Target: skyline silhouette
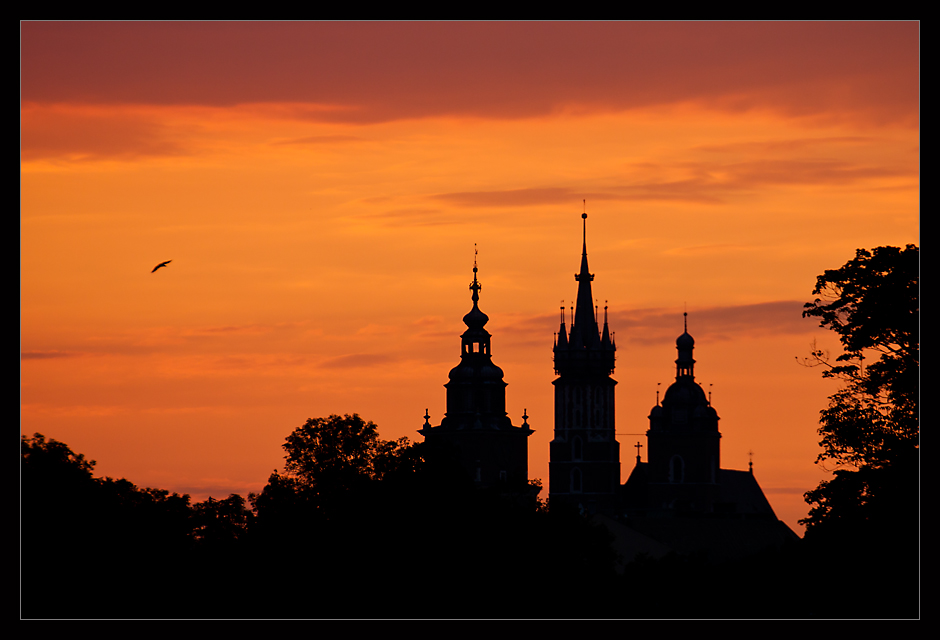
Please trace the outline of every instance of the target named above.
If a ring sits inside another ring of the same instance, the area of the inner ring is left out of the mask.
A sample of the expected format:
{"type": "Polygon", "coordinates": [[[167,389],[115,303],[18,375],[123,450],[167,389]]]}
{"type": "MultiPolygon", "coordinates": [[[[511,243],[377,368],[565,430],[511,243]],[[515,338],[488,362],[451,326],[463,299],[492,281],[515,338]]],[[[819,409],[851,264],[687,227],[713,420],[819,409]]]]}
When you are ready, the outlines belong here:
{"type": "MultiPolygon", "coordinates": [[[[283,461],[282,437],[307,417],[356,412],[379,425],[383,439],[418,438],[426,410],[435,426],[444,417],[446,372],[453,367],[467,306],[466,282],[476,242],[495,357],[505,374],[507,411],[516,425],[528,414],[528,474],[548,487],[548,446],[552,431],[552,335],[558,331],[558,308],[574,305],[571,275],[581,244],[577,217],[588,199],[591,269],[617,343],[617,435],[626,452],[646,429],[658,390],[669,385],[684,310],[696,340],[697,377],[721,410],[722,463],[739,470],[750,463],[777,515],[797,533],[807,510],[802,495],[827,474],[815,466],[819,412],[836,385],[793,363],[813,346],[837,351],[838,341],[800,313],[818,275],[845,262],[857,248],[919,243],[919,23],[27,23],[21,23],[21,433],[43,433],[99,460],[98,473],[194,496],[194,500],[255,492],[283,461]],[[167,254],[178,261],[149,277],[167,254]]],[[[633,456],[622,452],[621,482],[627,481],[633,456]]]]}

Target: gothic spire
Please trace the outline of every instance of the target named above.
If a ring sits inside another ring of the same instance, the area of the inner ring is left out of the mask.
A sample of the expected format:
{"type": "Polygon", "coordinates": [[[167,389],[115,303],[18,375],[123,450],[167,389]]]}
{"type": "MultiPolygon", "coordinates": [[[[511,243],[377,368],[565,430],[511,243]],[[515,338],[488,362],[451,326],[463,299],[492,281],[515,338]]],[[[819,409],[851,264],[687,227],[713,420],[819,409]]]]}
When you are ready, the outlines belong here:
{"type": "Polygon", "coordinates": [[[575,275],[575,280],[579,283],[573,325],[571,331],[572,335],[571,340],[576,346],[588,347],[593,346],[600,340],[594,310],[594,301],[591,283],[595,276],[589,272],[586,245],[586,213],[582,213],[583,227],[583,245],[580,269],[579,273],[575,275]]]}
{"type": "Polygon", "coordinates": [[[580,270],[575,276],[578,288],[575,304],[571,306],[570,326],[565,327],[565,310],[563,305],[561,309],[561,323],[554,349],[556,374],[594,374],[608,376],[613,372],[616,347],[607,323],[607,306],[604,307],[603,336],[599,329],[600,321],[599,309],[595,302],[592,290],[592,282],[595,276],[589,271],[586,243],[586,213],[582,213],[582,250],[580,270]]]}

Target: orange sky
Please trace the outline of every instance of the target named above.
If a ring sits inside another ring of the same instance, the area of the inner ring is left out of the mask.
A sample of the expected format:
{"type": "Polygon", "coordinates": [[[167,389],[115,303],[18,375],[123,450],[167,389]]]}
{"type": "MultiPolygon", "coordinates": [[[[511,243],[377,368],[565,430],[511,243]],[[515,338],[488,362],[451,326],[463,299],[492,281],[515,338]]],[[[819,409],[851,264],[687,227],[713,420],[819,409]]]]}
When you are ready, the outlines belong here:
{"type": "Polygon", "coordinates": [[[86,23],[21,23],[21,431],[59,439],[98,462],[95,472],[204,498],[259,490],[282,459],[281,443],[307,417],[356,412],[379,425],[381,437],[418,439],[426,407],[436,425],[444,414],[446,373],[458,362],[462,316],[469,310],[474,242],[479,247],[482,310],[490,317],[494,361],[506,372],[508,412],[518,426],[524,408],[530,417],[529,473],[547,483],[548,443],[552,436],[552,342],[561,301],[571,305],[580,256],[582,199],[587,199],[589,260],[599,304],[607,303],[617,342],[617,420],[624,480],[629,474],[657,392],[671,383],[684,308],[696,343],[696,373],[721,417],[723,468],[745,469],[752,450],[755,473],[778,515],[795,530],[807,510],[801,495],[827,474],[815,465],[818,413],[836,386],[796,362],[814,342],[836,351],[838,340],[799,315],[819,273],[850,260],[856,248],[919,243],[919,27],[918,23],[86,23]]]}

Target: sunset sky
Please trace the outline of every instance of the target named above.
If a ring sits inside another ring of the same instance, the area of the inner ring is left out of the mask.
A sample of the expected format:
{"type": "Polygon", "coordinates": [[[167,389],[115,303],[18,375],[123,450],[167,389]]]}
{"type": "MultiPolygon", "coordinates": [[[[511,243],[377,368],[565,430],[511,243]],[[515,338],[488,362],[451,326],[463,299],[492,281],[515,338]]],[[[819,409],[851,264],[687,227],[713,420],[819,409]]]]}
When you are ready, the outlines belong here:
{"type": "Polygon", "coordinates": [[[25,23],[21,29],[21,432],[56,438],[97,462],[96,473],[205,498],[261,490],[272,470],[283,467],[283,439],[308,418],[354,412],[378,424],[381,437],[419,440],[426,407],[435,426],[444,415],[446,374],[457,362],[477,244],[482,309],[490,318],[494,361],[505,373],[508,412],[517,426],[529,414],[529,475],[546,483],[553,425],[552,346],[561,307],[575,299],[584,204],[593,290],[617,337],[617,428],[624,481],[631,470],[658,392],[672,383],[683,310],[695,342],[696,374],[721,418],[723,468],[746,469],[752,452],[755,474],[778,516],[799,534],[807,508],[801,495],[827,476],[816,460],[818,413],[837,386],[799,363],[813,344],[838,352],[837,338],[800,314],[818,275],[851,259],[856,248],[919,243],[919,24],[915,22],[701,23],[25,23]]]}

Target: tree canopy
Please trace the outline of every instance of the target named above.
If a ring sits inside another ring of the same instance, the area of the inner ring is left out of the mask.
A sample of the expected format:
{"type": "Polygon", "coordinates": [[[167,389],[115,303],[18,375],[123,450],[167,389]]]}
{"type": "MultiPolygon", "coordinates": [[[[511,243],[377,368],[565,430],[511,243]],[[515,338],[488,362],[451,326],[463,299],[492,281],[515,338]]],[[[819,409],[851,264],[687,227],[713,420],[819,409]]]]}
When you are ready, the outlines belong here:
{"type": "Polygon", "coordinates": [[[819,297],[804,305],[803,317],[819,318],[820,326],[838,333],[843,352],[833,359],[823,350],[813,349],[809,365],[824,367],[822,376],[842,380],[844,386],[829,398],[829,406],[820,412],[821,451],[816,463],[835,463],[835,476],[805,495],[812,508],[805,520],[808,536],[824,529],[843,531],[852,527],[857,533],[860,526],[898,524],[914,509],[910,498],[917,493],[916,479],[919,430],[918,400],[919,388],[919,250],[914,244],[904,247],[878,247],[870,251],[858,249],[854,258],[838,269],[828,270],[818,278],[813,293],[819,297]]]}
{"type": "Polygon", "coordinates": [[[363,508],[363,503],[374,499],[383,479],[396,476],[401,467],[415,470],[415,447],[404,437],[390,441],[379,439],[377,425],[355,414],[333,415],[323,418],[311,418],[287,436],[283,445],[286,454],[283,472],[273,471],[262,493],[248,496],[262,526],[276,522],[280,530],[286,522],[293,522],[295,527],[329,520],[340,514],[363,508]]]}
{"type": "Polygon", "coordinates": [[[409,445],[407,437],[392,441],[380,440],[376,423],[365,421],[356,413],[349,415],[331,415],[326,418],[311,418],[289,435],[283,447],[287,453],[285,467],[286,472],[306,485],[313,486],[329,483],[346,487],[358,480],[379,479],[394,466],[394,461],[399,459],[409,445]]]}

